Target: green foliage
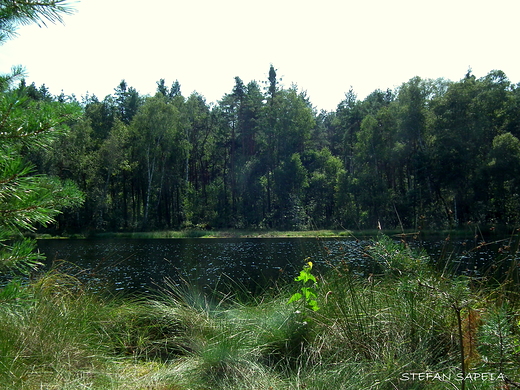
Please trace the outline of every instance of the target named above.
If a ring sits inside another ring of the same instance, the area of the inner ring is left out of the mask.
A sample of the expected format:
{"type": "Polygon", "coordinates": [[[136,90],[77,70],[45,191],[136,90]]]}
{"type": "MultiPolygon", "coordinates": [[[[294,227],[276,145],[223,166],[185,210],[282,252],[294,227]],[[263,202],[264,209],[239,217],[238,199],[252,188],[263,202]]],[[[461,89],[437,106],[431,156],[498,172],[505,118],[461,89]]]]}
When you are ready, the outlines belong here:
{"type": "MultiPolygon", "coordinates": [[[[36,173],[33,165],[27,161],[26,155],[36,150],[48,148],[66,129],[65,123],[78,117],[81,113],[80,107],[74,103],[65,103],[46,98],[45,93],[41,95],[42,100],[36,100],[28,87],[22,83],[19,88],[12,89],[12,82],[23,75],[20,69],[15,69],[11,75],[0,76],[0,266],[2,270],[14,268],[25,272],[37,265],[42,256],[38,254],[33,254],[34,242],[20,237],[24,232],[36,230],[38,226],[46,226],[55,221],[55,217],[64,209],[80,205],[83,201],[83,195],[71,181],[62,181],[55,177],[36,173]],[[20,240],[8,243],[13,237],[20,240]]],[[[0,7],[0,40],[11,35],[17,25],[33,22],[43,24],[47,20],[53,22],[61,20],[61,15],[70,11],[63,1],[24,2],[6,1],[0,7]]]]}
{"type": "Polygon", "coordinates": [[[80,205],[84,198],[72,181],[62,181],[55,177],[35,173],[34,166],[26,161],[23,152],[47,147],[63,129],[60,124],[78,115],[78,106],[71,104],[64,104],[30,101],[22,90],[6,91],[0,92],[0,114],[1,118],[0,133],[0,241],[2,245],[0,252],[0,263],[3,268],[16,268],[23,270],[34,267],[42,257],[37,254],[30,254],[34,246],[31,240],[24,239],[17,243],[6,245],[6,240],[27,231],[35,231],[38,226],[46,226],[55,221],[55,216],[65,209],[80,205]]]}
{"type": "Polygon", "coordinates": [[[382,272],[388,276],[428,276],[431,272],[429,264],[429,258],[426,252],[414,250],[404,243],[392,239],[386,235],[380,234],[377,239],[369,249],[370,255],[375,262],[379,267],[378,272],[382,272]]]}
{"type": "Polygon", "coordinates": [[[156,192],[162,193],[161,183],[164,183],[164,177],[168,168],[165,162],[174,161],[178,164],[186,154],[186,146],[185,137],[180,128],[180,114],[177,108],[164,97],[159,95],[147,100],[138,110],[132,122],[133,138],[135,142],[134,152],[141,164],[138,168],[143,174],[145,180],[142,184],[145,195],[143,204],[144,208],[142,217],[141,226],[145,227],[149,226],[149,213],[156,199],[151,195],[156,192]]]}
{"type": "Polygon", "coordinates": [[[47,22],[55,23],[62,22],[62,16],[73,12],[69,5],[67,0],[42,0],[37,2],[33,1],[26,1],[4,0],[0,6],[0,44],[16,36],[16,31],[18,26],[36,23],[40,26],[45,26],[47,22]]]}
{"type": "Polygon", "coordinates": [[[314,311],[318,311],[319,307],[317,301],[317,295],[315,287],[317,283],[317,279],[311,272],[313,265],[309,260],[300,272],[299,276],[297,276],[294,280],[301,283],[301,293],[298,292],[292,295],[288,302],[289,303],[295,302],[303,299],[303,301],[307,307],[314,311]],[[309,285],[308,281],[309,282],[313,285],[309,285]]]}
{"type": "MultiPolygon", "coordinates": [[[[101,230],[180,229],[187,227],[302,230],[316,228],[372,229],[380,225],[385,229],[431,229],[455,227],[473,223],[517,225],[520,221],[518,168],[520,128],[518,85],[514,85],[498,70],[478,79],[470,73],[460,81],[430,80],[414,77],[394,90],[377,90],[361,100],[350,90],[334,112],[316,112],[306,94],[295,86],[283,88],[272,65],[263,89],[255,82],[245,83],[237,76],[231,89],[217,104],[208,104],[200,93],[194,92],[186,98],[181,94],[178,81],[168,88],[164,79],[157,82],[157,96],[141,96],[122,79],[112,94],[101,101],[94,96],[84,97],[82,121],[70,124],[70,132],[45,150],[32,150],[27,155],[41,174],[50,174],[74,180],[86,194],[86,201],[79,212],[61,217],[60,226],[78,230],[101,230]]],[[[33,124],[42,123],[41,132],[51,136],[46,110],[55,112],[73,106],[56,104],[68,99],[51,97],[45,87],[21,86],[27,90],[24,99],[6,98],[1,103],[6,111],[21,112],[30,108],[34,114],[33,124]]],[[[17,143],[25,148],[28,141],[40,137],[24,137],[17,143]]],[[[7,85],[16,79],[14,72],[2,81],[7,85]]]]}
{"type": "Polygon", "coordinates": [[[483,323],[479,330],[478,336],[479,340],[479,346],[478,350],[483,361],[500,371],[505,373],[514,372],[515,366],[514,358],[520,354],[520,337],[518,333],[518,324],[514,324],[514,319],[511,308],[505,303],[503,306],[493,307],[489,312],[484,314],[483,323]]]}

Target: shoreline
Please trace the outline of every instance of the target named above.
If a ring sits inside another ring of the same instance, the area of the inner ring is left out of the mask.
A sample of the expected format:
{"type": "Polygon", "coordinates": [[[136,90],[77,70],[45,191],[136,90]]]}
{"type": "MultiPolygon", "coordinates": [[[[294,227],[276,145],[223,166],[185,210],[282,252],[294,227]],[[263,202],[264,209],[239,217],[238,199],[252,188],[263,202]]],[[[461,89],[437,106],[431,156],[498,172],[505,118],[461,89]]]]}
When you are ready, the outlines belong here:
{"type": "Polygon", "coordinates": [[[376,229],[355,231],[346,229],[322,229],[298,231],[232,229],[214,230],[199,230],[195,229],[151,231],[143,232],[93,232],[85,234],[66,234],[62,235],[38,234],[32,236],[37,239],[108,239],[120,238],[133,239],[178,239],[198,238],[211,239],[238,239],[303,238],[358,238],[375,237],[380,234],[403,239],[409,238],[413,239],[436,236],[447,238],[456,238],[500,236],[515,235],[516,231],[509,231],[505,228],[474,227],[470,229],[466,228],[439,230],[425,230],[421,231],[393,229],[381,230],[376,229]]]}

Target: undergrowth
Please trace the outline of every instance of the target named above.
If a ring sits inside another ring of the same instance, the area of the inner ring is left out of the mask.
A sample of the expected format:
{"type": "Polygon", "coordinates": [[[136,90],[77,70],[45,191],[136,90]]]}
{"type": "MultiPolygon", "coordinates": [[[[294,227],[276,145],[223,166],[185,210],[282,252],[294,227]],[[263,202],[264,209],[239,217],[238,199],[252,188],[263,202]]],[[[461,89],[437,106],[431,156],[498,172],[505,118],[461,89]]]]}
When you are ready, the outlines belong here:
{"type": "MultiPolygon", "coordinates": [[[[432,269],[428,256],[381,235],[365,252],[374,262],[373,272],[367,275],[352,272],[348,263],[340,263],[322,276],[312,267],[313,277],[267,291],[263,295],[244,299],[244,294],[207,295],[190,286],[179,286],[169,283],[159,296],[136,299],[119,299],[92,292],[76,279],[54,270],[29,283],[13,280],[0,291],[0,389],[171,389],[382,389],[485,389],[514,388],[520,380],[520,338],[517,285],[506,280],[492,287],[480,278],[443,274],[432,269]],[[312,295],[304,300],[306,291],[290,300],[312,281],[312,295]]],[[[311,265],[302,264],[303,275],[310,275],[311,265]]]]}

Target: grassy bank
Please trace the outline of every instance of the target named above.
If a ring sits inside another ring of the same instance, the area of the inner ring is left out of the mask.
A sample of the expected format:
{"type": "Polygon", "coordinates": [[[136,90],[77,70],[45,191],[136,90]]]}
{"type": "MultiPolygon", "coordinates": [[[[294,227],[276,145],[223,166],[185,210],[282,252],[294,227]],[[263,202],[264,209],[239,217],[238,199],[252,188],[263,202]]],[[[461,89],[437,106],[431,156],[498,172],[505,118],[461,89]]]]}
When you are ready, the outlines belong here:
{"type": "Polygon", "coordinates": [[[136,299],[109,298],[93,293],[72,277],[53,271],[26,286],[14,281],[0,292],[0,389],[104,389],[108,390],[255,389],[486,389],[515,388],[506,381],[520,382],[520,335],[518,317],[520,300],[518,296],[517,267],[512,267],[503,284],[495,285],[480,278],[444,275],[431,271],[428,257],[382,236],[365,252],[376,264],[373,275],[354,274],[344,263],[323,276],[314,268],[303,268],[307,275],[315,275],[318,282],[299,280],[286,286],[269,288],[261,297],[244,298],[244,294],[206,296],[189,286],[168,286],[160,297],[136,299]],[[294,293],[302,293],[301,299],[288,303],[294,293]],[[314,297],[319,309],[309,303],[314,297]]]}
{"type": "Polygon", "coordinates": [[[429,237],[433,236],[458,238],[500,236],[507,236],[517,231],[516,227],[468,225],[457,229],[441,230],[414,230],[386,229],[382,231],[377,229],[363,230],[333,229],[299,230],[295,231],[238,229],[199,229],[169,230],[138,232],[93,232],[86,234],[79,234],[65,235],[61,237],[47,234],[36,235],[39,239],[52,238],[126,238],[147,239],[176,238],[318,238],[323,237],[327,238],[362,237],[375,237],[382,233],[389,236],[429,237]]]}
{"type": "Polygon", "coordinates": [[[148,232],[118,232],[96,233],[91,237],[104,238],[279,238],[332,237],[347,237],[352,235],[352,231],[346,230],[319,230],[297,231],[258,230],[237,230],[233,229],[227,230],[206,230],[189,229],[185,230],[175,230],[148,232]]]}
{"type": "MultiPolygon", "coordinates": [[[[86,234],[77,234],[60,236],[56,236],[48,234],[42,234],[36,235],[36,238],[42,239],[53,238],[75,238],[79,239],[90,238],[124,238],[147,239],[180,238],[304,238],[309,237],[313,238],[318,237],[346,237],[350,236],[354,233],[349,230],[330,230],[326,229],[320,230],[296,231],[260,230],[242,230],[238,229],[220,230],[209,230],[187,229],[185,230],[167,230],[143,232],[97,232],[86,234]]],[[[378,232],[373,231],[374,235],[378,232]]]]}

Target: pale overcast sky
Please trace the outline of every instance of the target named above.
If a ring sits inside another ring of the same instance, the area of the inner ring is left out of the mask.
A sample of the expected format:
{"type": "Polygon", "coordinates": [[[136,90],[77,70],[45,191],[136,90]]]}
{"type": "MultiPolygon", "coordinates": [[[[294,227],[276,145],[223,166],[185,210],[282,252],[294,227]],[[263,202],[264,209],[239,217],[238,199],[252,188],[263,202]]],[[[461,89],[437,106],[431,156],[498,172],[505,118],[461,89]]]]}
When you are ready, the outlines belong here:
{"type": "Polygon", "coordinates": [[[275,66],[285,88],[295,82],[301,90],[306,90],[311,101],[318,109],[334,110],[351,86],[361,99],[376,89],[393,89],[414,76],[460,80],[471,66],[476,77],[484,76],[493,69],[502,69],[513,83],[520,82],[519,26],[520,0],[442,0],[432,1],[410,0],[265,0],[261,1],[233,0],[84,0],[72,3],[77,12],[65,18],[65,25],[51,25],[47,28],[28,26],[19,29],[19,36],[0,47],[0,72],[7,73],[13,65],[22,64],[28,71],[28,83],[45,84],[54,93],[76,94],[79,98],[88,92],[102,98],[112,92],[123,78],[142,94],[154,94],[157,80],[164,78],[168,86],[178,78],[185,97],[195,90],[206,97],[207,103],[214,102],[233,89],[235,75],[241,77],[244,82],[265,80],[271,63],[275,66]]]}

